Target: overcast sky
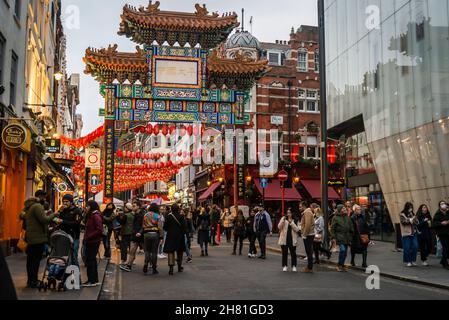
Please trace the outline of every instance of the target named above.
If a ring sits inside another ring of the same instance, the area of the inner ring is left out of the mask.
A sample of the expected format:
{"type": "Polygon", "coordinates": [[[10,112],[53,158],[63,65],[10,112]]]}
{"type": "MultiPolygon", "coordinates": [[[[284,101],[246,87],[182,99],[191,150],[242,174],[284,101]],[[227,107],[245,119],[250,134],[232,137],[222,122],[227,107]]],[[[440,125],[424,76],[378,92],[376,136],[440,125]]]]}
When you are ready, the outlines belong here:
{"type": "MultiPolygon", "coordinates": [[[[67,37],[67,51],[68,73],[81,73],[80,96],[81,103],[78,107],[78,113],[82,113],[84,124],[83,135],[92,131],[102,124],[104,119],[98,116],[98,109],[104,107],[103,99],[99,94],[98,83],[91,77],[83,74],[84,66],[82,59],[87,47],[101,48],[117,42],[119,51],[135,51],[136,44],[125,37],[117,35],[123,6],[127,3],[136,6],[147,5],[149,0],[63,0],[63,8],[62,12],[65,30],[67,37]],[[79,12],[79,26],[72,27],[74,6],[79,12]]],[[[160,9],[187,12],[195,12],[194,3],[205,4],[210,12],[218,11],[220,13],[234,11],[238,14],[240,19],[242,6],[245,10],[245,29],[250,30],[249,19],[253,16],[253,34],[262,42],[273,42],[277,40],[289,40],[290,31],[293,26],[295,30],[301,25],[317,25],[317,17],[316,0],[219,0],[161,0],[160,9]]]]}

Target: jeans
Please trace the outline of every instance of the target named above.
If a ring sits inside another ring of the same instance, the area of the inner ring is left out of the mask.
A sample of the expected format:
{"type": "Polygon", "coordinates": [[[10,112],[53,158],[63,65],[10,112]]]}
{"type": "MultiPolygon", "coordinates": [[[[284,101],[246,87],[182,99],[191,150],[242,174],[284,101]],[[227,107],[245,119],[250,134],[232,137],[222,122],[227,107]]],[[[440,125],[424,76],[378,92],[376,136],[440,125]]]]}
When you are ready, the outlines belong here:
{"type": "Polygon", "coordinates": [[[266,255],[266,237],[268,232],[266,231],[263,231],[256,233],[260,248],[261,252],[261,257],[265,257],[266,255]]]}
{"type": "Polygon", "coordinates": [[[103,236],[103,242],[104,248],[105,250],[104,255],[106,258],[110,258],[111,256],[111,244],[110,242],[112,234],[112,230],[108,230],[108,234],[103,236]]]}
{"type": "Polygon", "coordinates": [[[343,266],[345,265],[345,261],[347,256],[348,249],[348,245],[344,244],[340,244],[339,247],[339,253],[338,264],[339,266],[343,266]]]}
{"type": "Polygon", "coordinates": [[[253,254],[256,255],[257,253],[257,249],[255,244],[256,240],[256,234],[254,233],[252,233],[248,235],[249,241],[250,242],[249,249],[249,254],[253,254]]]}
{"type": "Polygon", "coordinates": [[[27,258],[26,269],[27,267],[27,274],[28,278],[27,283],[30,284],[36,283],[38,280],[38,275],[40,263],[43,253],[45,244],[32,244],[28,245],[26,250],[27,258]]]}
{"type": "Polygon", "coordinates": [[[163,254],[163,247],[166,239],[167,233],[168,232],[164,231],[164,237],[163,242],[159,245],[158,254],[163,254]]]}
{"type": "Polygon", "coordinates": [[[440,235],[437,237],[439,237],[442,247],[442,258],[440,262],[445,267],[449,265],[447,259],[448,261],[449,255],[449,235],[440,235]]]}
{"type": "Polygon", "coordinates": [[[190,238],[188,235],[185,235],[185,244],[187,257],[192,257],[191,251],[191,247],[190,238]]]}
{"type": "Polygon", "coordinates": [[[291,246],[283,245],[281,246],[282,252],[282,266],[284,267],[288,266],[288,251],[290,251],[292,267],[296,267],[297,265],[297,261],[296,246],[291,246]]]}
{"type": "Polygon", "coordinates": [[[424,236],[426,237],[421,237],[419,238],[420,252],[421,261],[426,261],[432,250],[432,240],[431,236],[424,236]]]}
{"type": "Polygon", "coordinates": [[[403,262],[405,263],[409,263],[416,262],[417,258],[418,244],[418,240],[416,235],[411,235],[413,236],[404,236],[402,237],[403,249],[403,262]]]}
{"type": "Polygon", "coordinates": [[[308,266],[307,266],[309,270],[312,270],[313,268],[313,247],[314,235],[310,235],[305,238],[307,239],[303,239],[304,244],[307,257],[307,262],[308,266]]]}
{"type": "Polygon", "coordinates": [[[79,267],[78,255],[79,253],[80,240],[79,239],[75,239],[73,243],[72,258],[71,256],[72,262],[72,264],[77,266],[79,267]]]}
{"type": "Polygon", "coordinates": [[[145,265],[148,265],[148,263],[151,263],[153,269],[157,269],[158,247],[160,242],[159,239],[159,233],[157,232],[150,232],[145,234],[144,235],[144,241],[145,261],[145,265]]]}
{"type": "Polygon", "coordinates": [[[96,242],[97,243],[87,243],[86,246],[86,264],[87,270],[88,282],[93,283],[98,283],[99,281],[98,277],[97,258],[98,251],[100,243],[96,242]]]}
{"type": "Polygon", "coordinates": [[[130,245],[131,235],[123,235],[125,236],[121,236],[120,245],[121,255],[121,259],[124,263],[125,262],[127,261],[127,257],[128,249],[130,245]]]}

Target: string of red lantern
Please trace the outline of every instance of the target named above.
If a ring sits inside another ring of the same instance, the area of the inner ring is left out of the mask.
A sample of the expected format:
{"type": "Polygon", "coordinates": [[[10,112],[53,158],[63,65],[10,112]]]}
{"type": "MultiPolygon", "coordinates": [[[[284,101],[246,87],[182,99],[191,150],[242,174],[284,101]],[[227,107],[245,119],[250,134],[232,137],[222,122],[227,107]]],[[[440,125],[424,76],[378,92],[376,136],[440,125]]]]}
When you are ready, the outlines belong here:
{"type": "Polygon", "coordinates": [[[77,139],[73,139],[63,136],[60,137],[61,143],[61,145],[66,145],[77,148],[78,149],[82,147],[85,147],[92,143],[98,139],[104,137],[104,126],[101,126],[89,134],[83,137],[77,139]]]}

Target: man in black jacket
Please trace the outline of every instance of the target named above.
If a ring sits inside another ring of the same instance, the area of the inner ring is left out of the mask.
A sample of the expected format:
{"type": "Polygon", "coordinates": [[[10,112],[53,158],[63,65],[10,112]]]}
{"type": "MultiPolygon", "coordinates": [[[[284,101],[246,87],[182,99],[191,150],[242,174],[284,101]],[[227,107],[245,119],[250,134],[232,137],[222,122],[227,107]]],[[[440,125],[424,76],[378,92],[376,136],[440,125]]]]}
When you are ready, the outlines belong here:
{"type": "Polygon", "coordinates": [[[81,223],[82,217],[82,213],[81,209],[76,206],[75,207],[73,195],[67,194],[63,196],[63,206],[59,209],[60,215],[59,217],[62,221],[59,228],[71,236],[74,240],[72,254],[72,263],[77,266],[79,266],[78,260],[78,256],[80,236],[81,223]]]}
{"type": "Polygon", "coordinates": [[[132,205],[132,211],[134,216],[132,228],[131,241],[130,252],[129,250],[128,261],[124,264],[120,264],[119,268],[124,271],[130,272],[133,264],[135,260],[136,253],[139,247],[139,246],[143,246],[144,237],[141,233],[142,226],[143,220],[145,213],[140,202],[136,200],[132,205]]]}
{"type": "Polygon", "coordinates": [[[433,226],[441,243],[443,251],[442,254],[442,258],[440,262],[444,268],[449,270],[449,265],[448,261],[449,253],[449,208],[445,201],[440,201],[439,205],[439,209],[435,215],[433,221],[433,226]]]}
{"type": "Polygon", "coordinates": [[[219,225],[221,213],[217,205],[213,205],[210,215],[211,215],[211,225],[210,244],[211,242],[212,246],[215,246],[220,245],[216,242],[217,228],[218,223],[219,225]]]}

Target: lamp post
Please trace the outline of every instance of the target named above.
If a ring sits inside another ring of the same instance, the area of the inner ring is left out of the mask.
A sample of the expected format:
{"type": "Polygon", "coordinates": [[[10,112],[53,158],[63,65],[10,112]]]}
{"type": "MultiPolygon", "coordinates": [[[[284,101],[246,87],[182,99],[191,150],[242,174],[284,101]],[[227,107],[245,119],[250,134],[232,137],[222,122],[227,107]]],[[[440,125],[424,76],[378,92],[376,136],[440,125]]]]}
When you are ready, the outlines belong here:
{"type": "Polygon", "coordinates": [[[291,100],[291,92],[293,84],[292,80],[288,80],[287,84],[288,86],[288,133],[289,153],[289,159],[291,159],[291,147],[292,141],[291,137],[292,125],[292,118],[291,109],[292,105],[291,100]]]}
{"type": "MultiPolygon", "coordinates": [[[[326,67],[325,36],[325,23],[324,4],[324,0],[318,0],[318,11],[319,33],[319,41],[320,87],[321,135],[321,141],[320,145],[321,151],[321,190],[322,206],[324,214],[324,225],[328,226],[328,218],[329,214],[328,209],[328,171],[327,148],[327,103],[326,80],[326,67]]],[[[324,244],[326,248],[329,243],[328,238],[329,236],[327,227],[325,227],[323,232],[324,240],[324,244]]]]}

